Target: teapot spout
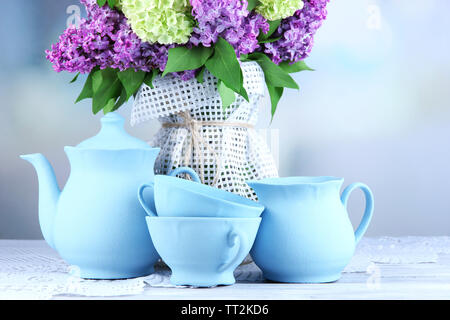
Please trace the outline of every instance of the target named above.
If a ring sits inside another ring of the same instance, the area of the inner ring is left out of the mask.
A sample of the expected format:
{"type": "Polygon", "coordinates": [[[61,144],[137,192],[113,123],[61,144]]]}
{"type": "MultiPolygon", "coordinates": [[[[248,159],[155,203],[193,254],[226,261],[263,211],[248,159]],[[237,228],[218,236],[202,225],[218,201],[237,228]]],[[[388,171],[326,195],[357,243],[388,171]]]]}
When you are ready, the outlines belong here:
{"type": "Polygon", "coordinates": [[[44,238],[51,247],[54,248],[53,235],[53,226],[56,213],[58,200],[61,192],[58,186],[53,168],[47,159],[41,154],[31,154],[29,155],[22,155],[21,158],[31,163],[37,172],[39,184],[39,222],[44,238]]]}

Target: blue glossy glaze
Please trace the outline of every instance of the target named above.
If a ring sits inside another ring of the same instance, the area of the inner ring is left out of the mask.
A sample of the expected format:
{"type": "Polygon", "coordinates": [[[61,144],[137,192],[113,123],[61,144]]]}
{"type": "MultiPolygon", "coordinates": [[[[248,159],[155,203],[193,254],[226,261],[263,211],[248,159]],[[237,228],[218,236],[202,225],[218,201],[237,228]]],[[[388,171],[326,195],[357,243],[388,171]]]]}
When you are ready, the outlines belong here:
{"type": "MultiPolygon", "coordinates": [[[[159,258],[148,232],[144,219],[146,215],[136,196],[136,189],[144,183],[154,179],[154,163],[160,149],[150,147],[146,143],[128,135],[123,128],[124,119],[117,114],[111,113],[102,118],[102,128],[97,136],[87,140],[76,147],[65,147],[65,151],[70,162],[71,172],[63,191],[58,188],[53,170],[48,161],[40,154],[21,156],[33,164],[37,172],[39,180],[39,220],[44,237],[66,262],[79,267],[83,278],[104,279],[112,279],[129,278],[147,275],[153,272],[153,265],[159,258]]],[[[147,202],[153,202],[150,194],[147,202]]]]}
{"type": "Polygon", "coordinates": [[[270,280],[282,282],[316,283],[337,281],[340,277],[342,271],[353,255],[355,246],[363,235],[367,228],[373,213],[373,197],[371,191],[366,185],[359,183],[348,186],[340,197],[340,190],[344,179],[331,177],[290,177],[288,178],[273,178],[247,182],[257,193],[259,201],[266,207],[262,215],[262,222],[251,253],[252,257],[257,265],[263,270],[264,277],[270,280]],[[346,206],[348,197],[355,188],[362,189],[366,197],[366,207],[362,221],[355,233],[348,217],[346,206]]]}
{"type": "Polygon", "coordinates": [[[236,283],[233,273],[237,266],[244,260],[253,244],[260,222],[262,218],[219,218],[185,217],[146,217],[148,228],[156,248],[164,262],[172,269],[171,283],[177,285],[187,285],[199,287],[209,287],[219,285],[230,285],[236,283]]]}

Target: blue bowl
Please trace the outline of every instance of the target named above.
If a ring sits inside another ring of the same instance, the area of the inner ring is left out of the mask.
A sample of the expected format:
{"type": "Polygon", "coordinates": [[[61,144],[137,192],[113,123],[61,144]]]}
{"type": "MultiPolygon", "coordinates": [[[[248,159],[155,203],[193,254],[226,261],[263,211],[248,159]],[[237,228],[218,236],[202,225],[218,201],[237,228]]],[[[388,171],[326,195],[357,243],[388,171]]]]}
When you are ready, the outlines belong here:
{"type": "Polygon", "coordinates": [[[230,285],[236,283],[233,273],[237,266],[242,262],[249,252],[254,242],[260,223],[262,218],[215,218],[185,217],[146,217],[148,228],[155,247],[163,260],[172,269],[171,283],[175,285],[186,285],[198,287],[210,287],[220,285],[230,285]]]}

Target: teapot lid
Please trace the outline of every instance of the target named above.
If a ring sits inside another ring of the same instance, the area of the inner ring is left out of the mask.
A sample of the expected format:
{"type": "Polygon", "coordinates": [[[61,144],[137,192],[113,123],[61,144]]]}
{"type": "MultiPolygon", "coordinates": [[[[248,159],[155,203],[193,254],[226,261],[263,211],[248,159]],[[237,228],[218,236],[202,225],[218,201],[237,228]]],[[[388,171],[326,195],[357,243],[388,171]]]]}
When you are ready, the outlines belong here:
{"type": "Polygon", "coordinates": [[[84,141],[77,145],[78,148],[95,149],[150,149],[151,147],[145,142],[137,138],[132,136],[125,131],[124,126],[125,119],[119,114],[114,112],[110,112],[101,118],[101,129],[98,134],[84,141]]]}

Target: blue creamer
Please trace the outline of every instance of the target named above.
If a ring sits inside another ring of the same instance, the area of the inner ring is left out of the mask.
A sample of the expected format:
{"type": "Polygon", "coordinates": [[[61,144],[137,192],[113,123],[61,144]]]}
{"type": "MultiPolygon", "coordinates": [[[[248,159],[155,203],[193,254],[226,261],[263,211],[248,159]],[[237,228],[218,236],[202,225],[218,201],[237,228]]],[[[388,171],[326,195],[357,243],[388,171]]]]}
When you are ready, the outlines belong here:
{"type": "MultiPolygon", "coordinates": [[[[55,249],[66,262],[80,268],[80,277],[94,279],[114,279],[129,278],[147,275],[153,273],[153,265],[160,258],[154,247],[145,222],[146,213],[139,203],[135,192],[139,186],[154,179],[154,164],[160,149],[150,147],[147,143],[127,134],[123,127],[124,119],[116,113],[109,113],[101,119],[102,127],[98,134],[74,147],[65,147],[65,151],[70,162],[71,172],[63,191],[59,190],[53,169],[45,157],[41,153],[21,156],[35,167],[39,181],[39,222],[45,239],[51,247],[55,249]]],[[[154,199],[147,199],[151,204],[154,199]]]]}
{"type": "Polygon", "coordinates": [[[260,228],[251,252],[254,261],[262,270],[266,279],[282,282],[315,283],[335,281],[339,279],[344,268],[349,262],[354,252],[355,246],[365,232],[370,222],[373,210],[373,197],[369,188],[365,184],[355,183],[350,185],[340,194],[343,179],[332,177],[290,177],[286,178],[272,178],[248,182],[255,191],[260,201],[265,207],[260,228]],[[346,208],[349,195],[355,188],[360,188],[365,193],[366,201],[366,208],[360,225],[354,232],[348,216],[346,208]]]}

